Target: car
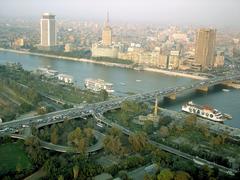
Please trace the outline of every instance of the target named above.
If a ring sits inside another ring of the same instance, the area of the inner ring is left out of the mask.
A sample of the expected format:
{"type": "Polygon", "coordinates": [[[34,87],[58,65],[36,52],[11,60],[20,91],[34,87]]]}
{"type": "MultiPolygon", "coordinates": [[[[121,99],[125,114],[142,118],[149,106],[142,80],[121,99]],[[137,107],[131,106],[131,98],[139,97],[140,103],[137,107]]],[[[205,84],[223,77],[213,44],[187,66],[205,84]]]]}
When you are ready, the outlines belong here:
{"type": "Polygon", "coordinates": [[[103,128],[103,124],[101,123],[97,123],[96,125],[101,128],[103,128]]]}
{"type": "Polygon", "coordinates": [[[8,130],[10,128],[3,128],[5,129],[1,129],[0,132],[4,132],[8,130]]]}
{"type": "Polygon", "coordinates": [[[40,122],[44,119],[38,119],[37,122],[40,122]]]}

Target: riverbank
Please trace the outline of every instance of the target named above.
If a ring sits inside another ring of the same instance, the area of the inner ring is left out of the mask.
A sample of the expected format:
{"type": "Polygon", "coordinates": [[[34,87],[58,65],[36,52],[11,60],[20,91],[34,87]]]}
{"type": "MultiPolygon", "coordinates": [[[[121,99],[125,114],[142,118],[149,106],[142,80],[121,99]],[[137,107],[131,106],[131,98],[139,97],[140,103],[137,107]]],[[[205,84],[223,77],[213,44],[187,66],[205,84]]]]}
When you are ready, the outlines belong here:
{"type": "MultiPolygon", "coordinates": [[[[29,55],[45,57],[52,58],[67,60],[82,62],[97,64],[106,66],[115,67],[125,68],[129,69],[133,69],[132,65],[128,65],[124,64],[107,62],[102,62],[94,60],[88,59],[79,58],[63,56],[58,56],[54,55],[37,53],[21,50],[17,50],[0,48],[0,51],[4,51],[16,53],[21,54],[25,54],[29,55]]],[[[188,78],[198,80],[204,80],[208,78],[206,77],[185,73],[165,70],[154,68],[143,68],[143,71],[153,72],[162,74],[170,76],[174,76],[188,78]]]]}
{"type": "Polygon", "coordinates": [[[184,77],[198,80],[205,80],[209,78],[201,76],[190,74],[177,72],[164,70],[160,69],[152,68],[144,68],[145,71],[154,72],[155,72],[167,75],[180,77],[184,77]]]}
{"type": "MultiPolygon", "coordinates": [[[[206,127],[210,130],[215,133],[221,133],[225,132],[233,139],[237,141],[240,141],[240,128],[238,128],[232,127],[223,123],[215,122],[201,117],[197,117],[197,124],[200,125],[204,125],[204,127],[206,127]]],[[[174,119],[178,121],[180,121],[186,119],[189,115],[188,113],[176,111],[164,108],[159,108],[161,113],[162,113],[166,116],[172,117],[174,119]]]]}
{"type": "Polygon", "coordinates": [[[83,62],[90,63],[98,64],[108,66],[126,68],[132,69],[132,66],[130,65],[126,65],[117,63],[105,62],[100,62],[95,60],[87,59],[77,58],[73,57],[61,56],[46,54],[36,53],[27,51],[19,50],[8,49],[0,48],[0,51],[4,51],[16,53],[23,54],[38,56],[52,58],[67,60],[83,62]]]}

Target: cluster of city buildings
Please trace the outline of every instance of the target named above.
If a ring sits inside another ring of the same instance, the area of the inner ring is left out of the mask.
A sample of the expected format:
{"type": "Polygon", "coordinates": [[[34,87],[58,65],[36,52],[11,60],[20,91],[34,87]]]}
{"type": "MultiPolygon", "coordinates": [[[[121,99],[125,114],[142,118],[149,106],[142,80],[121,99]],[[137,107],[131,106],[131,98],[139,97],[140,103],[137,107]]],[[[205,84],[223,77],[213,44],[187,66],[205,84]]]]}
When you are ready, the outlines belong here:
{"type": "MultiPolygon", "coordinates": [[[[194,70],[201,70],[210,69],[216,67],[222,67],[224,64],[224,52],[222,51],[216,52],[216,29],[199,29],[197,32],[195,45],[190,52],[183,52],[184,48],[180,46],[173,48],[172,47],[166,48],[171,42],[177,42],[181,41],[188,42],[189,40],[187,34],[183,33],[174,33],[170,38],[169,42],[162,44],[162,47],[154,47],[153,50],[147,50],[141,46],[141,44],[132,43],[129,47],[125,48],[121,48],[124,46],[120,43],[112,43],[112,30],[109,24],[109,18],[108,16],[103,29],[102,36],[102,40],[98,42],[93,44],[92,49],[92,57],[107,57],[116,59],[129,60],[133,61],[134,63],[148,66],[155,67],[172,70],[176,69],[187,70],[189,69],[194,70]]],[[[173,45],[181,45],[181,43],[176,43],[173,45]]]]}
{"type": "Polygon", "coordinates": [[[48,13],[44,13],[40,20],[40,29],[38,37],[40,40],[37,44],[36,33],[32,34],[28,32],[30,38],[25,38],[22,36],[18,36],[12,39],[9,45],[9,41],[0,36],[0,45],[4,44],[15,49],[19,48],[32,47],[36,47],[41,50],[52,50],[69,52],[87,49],[91,51],[93,57],[103,57],[111,58],[114,62],[114,59],[131,61],[135,64],[145,67],[149,67],[173,70],[185,70],[198,71],[221,67],[224,65],[225,56],[234,56],[240,54],[240,42],[239,38],[225,37],[220,34],[216,40],[216,30],[208,28],[201,28],[196,31],[191,28],[183,30],[173,26],[166,29],[159,29],[147,27],[141,28],[132,26],[124,28],[120,26],[111,27],[108,14],[103,27],[93,23],[86,23],[78,24],[73,26],[74,23],[69,23],[66,25],[62,22],[58,22],[58,28],[56,28],[56,24],[55,15],[48,13]],[[226,42],[225,46],[220,47],[222,42],[226,42]],[[232,42],[228,43],[229,39],[231,38],[232,42]],[[229,49],[226,44],[230,44],[229,49]],[[101,34],[101,40],[98,39],[101,34]],[[58,29],[58,33],[56,33],[56,29],[58,29]]]}

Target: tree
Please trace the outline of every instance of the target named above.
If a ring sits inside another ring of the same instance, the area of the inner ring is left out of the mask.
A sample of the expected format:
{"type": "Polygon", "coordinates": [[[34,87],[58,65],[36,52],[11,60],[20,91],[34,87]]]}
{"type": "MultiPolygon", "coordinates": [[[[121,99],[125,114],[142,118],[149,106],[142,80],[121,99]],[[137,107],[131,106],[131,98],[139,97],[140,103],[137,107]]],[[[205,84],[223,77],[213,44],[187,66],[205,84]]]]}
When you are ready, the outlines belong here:
{"type": "Polygon", "coordinates": [[[86,150],[88,145],[86,140],[83,136],[81,129],[79,127],[77,128],[68,135],[68,140],[69,144],[73,145],[73,147],[75,147],[78,151],[79,152],[82,154],[85,153],[86,150]]]}
{"type": "Polygon", "coordinates": [[[192,179],[190,175],[186,172],[182,171],[178,171],[175,173],[174,180],[191,180],[192,179]]]}
{"type": "Polygon", "coordinates": [[[47,113],[47,109],[45,107],[41,106],[42,107],[38,107],[36,111],[37,111],[37,114],[42,115],[47,113]]]}
{"type": "Polygon", "coordinates": [[[211,135],[210,134],[209,130],[207,126],[207,125],[201,124],[203,125],[199,125],[199,129],[206,139],[207,138],[211,135]]]}
{"type": "Polygon", "coordinates": [[[86,152],[87,146],[88,146],[86,140],[85,142],[85,138],[82,138],[82,140],[81,138],[77,144],[77,150],[82,154],[86,152]]]}
{"type": "Polygon", "coordinates": [[[144,104],[138,103],[134,101],[124,101],[121,105],[121,109],[124,113],[125,112],[136,114],[140,112],[145,111],[147,108],[148,107],[144,104]]]}
{"type": "Polygon", "coordinates": [[[108,92],[105,90],[101,90],[100,93],[101,98],[102,96],[103,101],[107,100],[108,98],[108,92]]]}
{"type": "Polygon", "coordinates": [[[73,131],[69,133],[68,138],[68,142],[71,144],[76,145],[78,142],[82,137],[82,133],[80,128],[79,127],[77,128],[73,131]]]}
{"type": "Polygon", "coordinates": [[[22,167],[20,163],[17,163],[16,167],[16,171],[19,173],[22,171],[22,167]]]}
{"type": "Polygon", "coordinates": [[[148,133],[146,134],[151,134],[153,131],[154,130],[153,123],[152,121],[145,121],[144,124],[143,128],[144,132],[148,133]]]}
{"type": "Polygon", "coordinates": [[[222,144],[224,144],[226,140],[227,139],[229,138],[229,133],[226,131],[225,131],[221,134],[222,144]]]}
{"type": "Polygon", "coordinates": [[[51,133],[51,143],[56,144],[57,144],[58,140],[58,137],[57,128],[54,128],[51,133]]]}
{"type": "Polygon", "coordinates": [[[219,135],[215,137],[212,137],[211,139],[211,143],[214,147],[215,146],[222,144],[222,139],[220,135],[219,135]]]}
{"type": "Polygon", "coordinates": [[[149,173],[145,173],[143,179],[146,180],[155,180],[155,177],[152,175],[147,174],[149,173]]]}
{"type": "Polygon", "coordinates": [[[124,126],[128,126],[129,124],[130,118],[130,114],[127,113],[123,111],[122,113],[121,111],[120,118],[120,119],[122,123],[124,126]]]}
{"type": "Polygon", "coordinates": [[[88,140],[88,141],[92,139],[94,135],[93,130],[94,129],[88,128],[84,128],[84,130],[83,131],[85,135],[88,140]]]}
{"type": "Polygon", "coordinates": [[[132,134],[129,136],[128,140],[129,142],[132,146],[133,151],[138,152],[142,151],[146,146],[147,144],[147,137],[145,133],[139,132],[138,133],[132,134]]]}
{"type": "Polygon", "coordinates": [[[194,127],[192,126],[196,125],[197,117],[196,115],[192,114],[188,116],[187,117],[185,120],[185,124],[189,127],[194,127]]]}
{"type": "Polygon", "coordinates": [[[179,158],[176,160],[175,159],[172,168],[173,166],[173,170],[179,170],[187,172],[191,172],[191,174],[197,174],[197,170],[198,171],[196,166],[193,165],[195,164],[191,161],[187,161],[179,158]]]}
{"type": "Polygon", "coordinates": [[[203,180],[208,179],[213,176],[213,170],[206,165],[204,165],[200,170],[198,175],[198,179],[203,180]]]}
{"type": "Polygon", "coordinates": [[[84,128],[83,131],[85,135],[87,138],[91,138],[93,135],[93,130],[90,128],[84,128]]]}
{"type": "Polygon", "coordinates": [[[64,176],[63,175],[59,175],[58,178],[58,180],[64,180],[64,176]]]}
{"type": "Polygon", "coordinates": [[[120,129],[116,127],[113,126],[111,129],[110,128],[108,132],[110,136],[111,135],[114,137],[118,136],[119,137],[123,136],[122,135],[122,133],[120,129]]]}
{"type": "Polygon", "coordinates": [[[28,154],[31,158],[34,164],[36,164],[36,166],[41,165],[42,165],[46,158],[47,158],[48,154],[45,153],[41,148],[39,139],[35,137],[30,137],[25,140],[26,150],[28,154]]]}
{"type": "Polygon", "coordinates": [[[158,163],[162,165],[160,166],[165,166],[169,164],[170,161],[169,154],[168,154],[165,152],[159,149],[154,149],[156,150],[152,151],[153,159],[153,161],[158,163]]]}
{"type": "Polygon", "coordinates": [[[168,136],[169,136],[169,132],[168,127],[164,126],[162,126],[159,131],[159,133],[160,137],[165,138],[168,136]]]}
{"type": "Polygon", "coordinates": [[[173,172],[169,169],[163,169],[157,177],[157,180],[171,180],[175,177],[174,176],[173,172]]]}
{"type": "Polygon", "coordinates": [[[103,144],[104,144],[104,148],[106,151],[111,153],[115,155],[121,155],[123,153],[123,149],[122,144],[119,137],[117,136],[115,137],[111,135],[107,135],[104,139],[103,144]]]}
{"type": "Polygon", "coordinates": [[[118,177],[119,177],[123,180],[128,180],[129,179],[128,176],[127,171],[122,171],[124,170],[120,171],[119,170],[118,177]]]}
{"type": "Polygon", "coordinates": [[[79,174],[79,166],[75,165],[74,167],[73,165],[73,175],[74,179],[78,179],[77,178],[79,174]]]}

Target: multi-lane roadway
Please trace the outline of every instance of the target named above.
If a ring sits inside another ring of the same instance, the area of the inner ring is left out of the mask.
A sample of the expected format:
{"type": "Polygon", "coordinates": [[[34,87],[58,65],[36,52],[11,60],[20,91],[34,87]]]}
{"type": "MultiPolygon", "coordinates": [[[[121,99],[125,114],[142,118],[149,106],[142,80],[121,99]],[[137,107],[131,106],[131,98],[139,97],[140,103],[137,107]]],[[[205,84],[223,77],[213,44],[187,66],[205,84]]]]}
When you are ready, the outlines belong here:
{"type": "Polygon", "coordinates": [[[238,75],[234,75],[223,77],[219,77],[205,80],[183,86],[179,86],[171,88],[168,88],[151,92],[133,95],[114,99],[102,102],[80,106],[65,110],[58,111],[39,116],[36,116],[28,118],[14,120],[9,122],[5,122],[0,124],[0,135],[8,135],[28,126],[38,126],[57,123],[57,122],[61,122],[65,119],[72,119],[87,116],[92,114],[92,112],[100,112],[102,113],[111,110],[119,108],[122,102],[128,100],[139,101],[143,102],[157,98],[155,97],[163,96],[161,97],[168,96],[174,94],[179,94],[185,91],[196,89],[200,88],[204,86],[211,86],[219,84],[227,81],[231,81],[240,78],[240,74],[236,74],[238,75]]]}

